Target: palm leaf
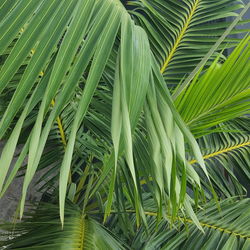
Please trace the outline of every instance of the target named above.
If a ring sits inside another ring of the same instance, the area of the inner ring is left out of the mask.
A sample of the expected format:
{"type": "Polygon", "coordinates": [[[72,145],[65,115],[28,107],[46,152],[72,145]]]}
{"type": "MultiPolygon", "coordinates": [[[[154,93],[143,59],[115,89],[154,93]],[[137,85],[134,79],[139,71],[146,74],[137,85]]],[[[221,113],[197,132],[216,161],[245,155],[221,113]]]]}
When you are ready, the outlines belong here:
{"type": "MultiPolygon", "coordinates": [[[[50,173],[54,172],[55,177],[50,183],[55,183],[60,166],[59,189],[60,216],[63,223],[64,205],[67,190],[74,190],[78,183],[71,183],[71,175],[77,172],[81,175],[85,173],[87,155],[82,157],[78,154],[86,144],[80,145],[83,141],[82,137],[85,126],[85,121],[100,120],[101,109],[94,97],[95,93],[105,94],[102,88],[98,92],[98,85],[105,80],[103,85],[109,90],[108,97],[112,92],[118,98],[114,98],[113,108],[120,107],[122,121],[113,114],[120,112],[106,112],[108,119],[101,121],[106,130],[106,135],[99,132],[99,138],[107,140],[107,146],[96,155],[90,155],[98,159],[101,170],[90,193],[90,198],[96,193],[110,173],[113,173],[106,209],[106,215],[110,212],[116,175],[116,163],[123,154],[126,161],[121,168],[127,176],[133,176],[133,184],[129,180],[126,184],[135,191],[129,193],[130,200],[136,208],[139,222],[139,214],[143,219],[143,211],[140,199],[140,179],[135,166],[133,156],[133,135],[147,97],[150,113],[154,114],[154,109],[161,109],[160,114],[164,113],[164,109],[173,114],[171,118],[176,132],[171,138],[166,138],[169,142],[168,157],[173,157],[173,161],[168,163],[166,159],[163,167],[168,184],[167,196],[175,214],[185,199],[185,173],[180,183],[176,173],[176,153],[185,170],[184,139],[177,139],[186,137],[198,161],[206,172],[199,148],[192,135],[181,120],[173,105],[171,98],[163,83],[163,79],[151,53],[146,32],[134,23],[121,3],[111,1],[99,2],[74,0],[57,3],[44,0],[35,10],[29,22],[25,23],[25,28],[19,37],[19,25],[13,31],[15,41],[9,45],[6,39],[7,52],[3,52],[6,57],[1,67],[0,92],[11,90],[7,96],[9,103],[1,115],[0,128],[0,137],[8,138],[0,160],[4,165],[0,170],[1,174],[0,185],[2,196],[20,168],[27,155],[28,159],[22,192],[20,215],[23,213],[26,194],[29,185],[39,166],[41,158],[45,159],[45,163],[52,163],[51,155],[43,157],[43,153],[50,149],[49,143],[56,137],[54,124],[56,120],[63,146],[60,150],[60,157],[54,161],[55,165],[50,173]],[[25,146],[8,178],[6,179],[16,147],[21,141],[25,146]],[[164,96],[160,97],[161,103],[150,102],[149,83],[156,99],[159,95],[159,86],[164,87],[164,96]],[[64,109],[73,102],[77,103],[71,116],[67,116],[69,120],[63,122],[64,109]],[[116,132],[116,126],[122,122],[121,140],[116,132]],[[19,68],[25,66],[21,76],[13,83],[13,77],[20,73],[19,68]],[[110,120],[114,129],[110,132],[110,120]],[[176,196],[175,187],[180,187],[176,196]],[[115,145],[115,151],[112,147],[112,140],[115,145]],[[168,172],[167,163],[171,166],[168,172]],[[118,62],[117,69],[113,66],[118,62]],[[98,112],[94,109],[97,104],[98,112]],[[115,81],[115,74],[119,76],[115,81]],[[85,118],[88,113],[89,117],[85,118]]],[[[168,130],[166,121],[163,121],[162,131],[158,131],[158,138],[165,134],[164,130],[168,130]]],[[[12,10],[22,14],[22,8],[17,4],[12,10]]],[[[161,138],[161,148],[166,152],[165,146],[161,138]]],[[[95,132],[90,125],[87,130],[95,132]]],[[[111,104],[111,98],[105,101],[111,104]]],[[[81,176],[76,181],[86,178],[81,176]]],[[[161,190],[165,192],[162,185],[161,190]]]]}
{"type": "MultiPolygon", "coordinates": [[[[196,227],[191,219],[180,216],[176,218],[176,222],[174,225],[169,223],[169,218],[167,214],[165,221],[158,222],[156,218],[157,213],[153,212],[153,208],[148,200],[147,206],[150,210],[146,212],[148,224],[148,232],[142,226],[131,236],[123,236],[125,241],[132,242],[130,246],[133,249],[205,249],[248,249],[249,245],[250,231],[250,225],[247,219],[250,212],[249,205],[250,199],[237,200],[234,197],[226,200],[219,202],[221,210],[219,212],[218,208],[214,202],[210,202],[201,206],[197,214],[201,226],[204,232],[201,231],[196,227]]],[[[110,223],[113,231],[117,232],[116,222],[117,223],[118,216],[114,214],[110,223]]],[[[130,221],[134,221],[134,211],[128,210],[123,212],[129,214],[130,214],[130,221]]]]}
{"type": "Polygon", "coordinates": [[[119,241],[118,238],[113,235],[100,224],[96,221],[81,214],[81,211],[76,205],[68,204],[65,210],[65,219],[64,228],[62,229],[58,213],[58,207],[51,204],[40,204],[36,209],[32,208],[29,212],[26,213],[26,217],[24,221],[16,224],[14,230],[12,224],[2,224],[0,227],[6,231],[0,235],[7,240],[1,240],[0,245],[6,249],[83,249],[126,249],[119,241]],[[8,240],[8,235],[11,238],[8,240]]]}
{"type": "Polygon", "coordinates": [[[220,203],[221,208],[221,212],[218,213],[217,207],[209,205],[205,206],[204,211],[199,213],[198,217],[205,232],[205,234],[199,233],[192,225],[192,221],[188,232],[184,229],[176,235],[168,234],[168,239],[167,243],[162,246],[163,249],[180,249],[184,247],[188,249],[215,249],[213,248],[222,249],[228,249],[229,246],[233,249],[242,249],[247,248],[249,239],[249,223],[246,223],[246,219],[249,213],[249,200],[247,199],[242,201],[233,203],[226,200],[220,203]]]}
{"type": "MultiPolygon", "coordinates": [[[[201,149],[202,156],[205,161],[206,168],[209,176],[218,195],[222,197],[228,197],[240,195],[245,195],[247,190],[249,193],[249,184],[248,186],[249,178],[249,148],[250,144],[249,131],[249,118],[245,117],[243,118],[238,118],[232,121],[221,124],[213,129],[213,131],[218,131],[204,136],[198,139],[198,143],[201,149]]],[[[206,192],[207,199],[211,199],[211,190],[203,171],[196,165],[197,161],[188,156],[188,171],[187,175],[193,175],[191,179],[187,179],[193,184],[193,180],[196,180],[196,184],[200,185],[200,180],[202,186],[206,192]],[[198,174],[201,177],[194,176],[198,174]]],[[[142,146],[145,142],[141,143],[142,137],[137,137],[137,140],[135,141],[136,157],[142,166],[144,166],[150,162],[150,153],[146,148],[142,148],[142,146]]],[[[149,184],[152,180],[152,178],[147,176],[143,168],[140,170],[144,179],[140,180],[142,185],[149,184]]],[[[156,143],[154,145],[157,150],[156,143]]],[[[189,152],[187,147],[187,153],[189,152]]],[[[189,192],[193,192],[190,189],[189,192]]]]}
{"type": "MultiPolygon", "coordinates": [[[[199,137],[215,131],[214,126],[246,113],[248,93],[247,86],[249,82],[248,72],[249,38],[244,39],[220,69],[216,69],[216,62],[225,56],[215,54],[211,59],[217,58],[203,75],[196,74],[195,78],[188,88],[184,90],[175,103],[181,114],[176,109],[162,75],[172,84],[191,71],[225,30],[226,25],[215,25],[210,33],[211,39],[204,35],[208,30],[207,22],[234,15],[234,11],[244,6],[238,1],[223,0],[219,5],[213,1],[189,0],[180,2],[170,1],[133,1],[139,8],[132,11],[132,19],[119,1],[95,1],[91,0],[55,1],[40,0],[38,4],[20,0],[17,4],[0,3],[10,11],[0,22],[0,29],[12,30],[2,37],[0,71],[0,94],[7,102],[1,103],[0,116],[0,138],[7,139],[0,161],[0,197],[5,192],[19,170],[25,170],[20,213],[23,214],[27,189],[37,170],[51,166],[38,182],[49,177],[49,181],[41,187],[42,191],[53,189],[52,203],[59,201],[60,218],[65,230],[60,232],[58,206],[50,206],[51,216],[45,213],[47,206],[37,208],[35,215],[21,223],[15,234],[17,238],[4,244],[31,250],[36,242],[41,248],[54,246],[59,248],[63,245],[82,247],[82,237],[87,248],[122,249],[121,245],[87,214],[97,214],[97,220],[111,221],[114,213],[126,212],[119,220],[126,237],[134,233],[143,220],[142,230],[148,229],[148,215],[158,216],[153,222],[154,230],[160,225],[168,223],[173,227],[176,220],[189,222],[195,235],[206,230],[205,215],[194,207],[205,196],[210,199],[214,191],[210,186],[213,181],[219,195],[227,197],[234,194],[242,194],[243,190],[232,170],[233,164],[248,177],[249,173],[246,167],[249,154],[245,151],[246,136],[241,133],[228,136],[244,140],[243,145],[229,139],[225,140],[222,134],[213,134],[202,138],[197,142],[185,123],[187,122],[193,133],[199,137]],[[36,221],[39,216],[39,223],[49,225],[53,222],[51,236],[60,235],[58,240],[52,239],[46,230],[39,236],[38,228],[30,224],[36,221]],[[219,174],[213,166],[219,160],[230,175],[230,180],[220,183],[219,174]],[[25,145],[11,172],[10,167],[16,147],[20,143],[25,145]],[[220,143],[215,143],[208,153],[205,149],[212,138],[217,138],[220,143]],[[66,198],[78,205],[83,212],[74,206],[70,209],[65,202],[66,198]],[[193,164],[199,163],[201,169],[191,166],[186,159],[186,155],[190,156],[193,164]],[[238,186],[229,192],[226,186],[231,181],[238,186]],[[27,4],[31,12],[26,18],[23,13],[27,4]],[[209,93],[208,88],[213,88],[216,95],[209,93]],[[28,155],[28,161],[25,167],[21,167],[28,155]],[[232,152],[234,164],[227,154],[232,152]],[[141,179],[146,179],[148,183],[141,185],[141,179]],[[217,87],[222,88],[224,92],[216,92],[217,87]],[[202,155],[199,146],[204,146],[202,155]],[[135,216],[130,220],[131,211],[135,216]],[[36,234],[30,238],[34,229],[36,234]],[[16,16],[23,16],[20,21],[16,16]],[[202,30],[201,35],[196,34],[202,30]]],[[[182,243],[186,235],[181,222],[181,234],[175,238],[176,230],[171,230],[171,235],[164,235],[169,241],[160,246],[167,249],[177,242],[182,243]]],[[[242,228],[234,232],[231,223],[228,228],[222,226],[223,232],[229,231],[233,234],[248,235],[242,228]]],[[[234,201],[236,216],[243,205],[234,201]]],[[[239,241],[222,236],[227,240],[226,246],[239,241]]],[[[214,204],[205,208],[216,214],[214,204]]],[[[217,48],[234,46],[236,43],[217,48]]],[[[217,240],[217,232],[212,237],[217,240]]],[[[202,243],[207,244],[206,238],[202,243]]]]}
{"type": "Polygon", "coordinates": [[[250,82],[249,71],[249,51],[250,53],[249,41],[250,37],[246,35],[246,37],[222,65],[218,62],[219,58],[217,58],[205,73],[199,77],[199,72],[196,76],[188,89],[184,90],[181,95],[177,98],[175,103],[183,119],[189,126],[193,133],[199,136],[205,134],[206,129],[228,120],[238,117],[247,113],[247,109],[249,96],[249,91],[248,87],[250,82]]]}
{"type": "MultiPolygon", "coordinates": [[[[222,195],[227,197],[246,194],[245,187],[249,193],[249,185],[248,187],[250,173],[249,164],[250,144],[249,129],[249,118],[238,118],[236,120],[220,125],[221,129],[227,130],[224,132],[219,132],[204,136],[198,140],[199,145],[200,145],[208,172],[211,178],[216,191],[222,195]]],[[[195,164],[196,161],[191,160],[189,164],[195,164]]],[[[201,181],[205,187],[206,186],[206,182],[201,181]]],[[[201,173],[201,180],[203,179],[201,173]]]]}
{"type": "MultiPolygon", "coordinates": [[[[132,12],[138,22],[147,32],[150,40],[151,46],[165,79],[168,84],[177,84],[186,74],[191,73],[197,64],[207,53],[217,40],[224,32],[228,25],[223,21],[222,23],[223,18],[237,16],[235,11],[244,7],[242,1],[234,1],[228,0],[224,1],[190,0],[177,2],[173,1],[156,0],[152,1],[144,0],[138,1],[131,1],[127,4],[136,7],[132,12]]],[[[229,38],[217,48],[217,51],[222,48],[234,46],[238,42],[229,38]]],[[[210,60],[213,59],[216,54],[214,54],[210,60]]]]}

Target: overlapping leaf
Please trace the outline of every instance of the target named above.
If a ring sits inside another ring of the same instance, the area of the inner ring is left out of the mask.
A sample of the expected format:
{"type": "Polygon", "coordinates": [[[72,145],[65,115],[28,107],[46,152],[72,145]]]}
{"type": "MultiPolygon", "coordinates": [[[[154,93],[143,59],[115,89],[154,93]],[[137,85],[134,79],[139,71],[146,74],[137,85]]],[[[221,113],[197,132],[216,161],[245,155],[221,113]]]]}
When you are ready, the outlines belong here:
{"type": "MultiPolygon", "coordinates": [[[[172,226],[169,222],[170,217],[166,215],[165,221],[163,220],[159,223],[156,221],[157,213],[153,211],[152,201],[147,197],[148,212],[147,210],[148,232],[142,226],[132,236],[124,234],[122,236],[125,242],[131,242],[130,249],[166,249],[170,250],[175,249],[217,249],[243,249],[245,250],[249,248],[250,228],[250,224],[247,219],[250,213],[249,204],[249,199],[238,200],[234,198],[232,198],[219,202],[221,209],[219,212],[218,208],[214,202],[210,202],[201,206],[197,214],[198,217],[204,232],[201,231],[196,227],[191,219],[180,216],[177,219],[176,223],[172,226]]],[[[119,216],[114,214],[110,222],[111,227],[114,232],[118,231],[117,222],[119,216]]],[[[128,210],[123,212],[129,216],[131,222],[134,223],[134,211],[128,210]]]]}
{"type": "MultiPolygon", "coordinates": [[[[173,113],[172,122],[178,124],[176,128],[172,139],[168,139],[170,148],[166,149],[161,138],[161,148],[173,161],[165,159],[164,168],[164,179],[168,179],[168,194],[175,214],[185,197],[185,167],[181,187],[178,182],[176,172],[176,153],[185,166],[184,145],[184,139],[173,139],[186,137],[193,147],[195,154],[199,163],[203,164],[202,158],[195,140],[180,119],[174,108],[169,94],[163,98],[154,86],[157,81],[163,86],[160,71],[152,63],[153,58],[150,50],[147,36],[143,29],[135,25],[123,6],[119,2],[107,1],[103,2],[83,1],[61,1],[60,3],[43,0],[35,11],[20,37],[16,36],[20,27],[16,26],[13,32],[17,38],[10,53],[6,53],[7,57],[1,68],[0,89],[4,91],[8,88],[20,66],[26,65],[25,69],[16,88],[4,113],[1,118],[0,129],[0,136],[4,136],[9,128],[14,125],[14,129],[10,134],[1,157],[2,161],[0,185],[2,195],[15,176],[27,155],[28,161],[23,185],[20,214],[22,215],[24,207],[26,192],[43,156],[47,141],[56,120],[65,150],[61,155],[63,159],[55,162],[58,167],[61,161],[60,169],[59,190],[60,213],[62,222],[64,217],[64,201],[67,194],[68,182],[70,182],[72,163],[75,164],[75,170],[82,165],[78,162],[77,150],[81,150],[82,145],[78,146],[77,140],[81,138],[78,130],[83,128],[83,122],[100,80],[106,77],[114,87],[112,126],[112,138],[114,143],[115,153],[111,155],[107,165],[103,155],[99,154],[100,162],[104,165],[102,174],[90,196],[94,194],[113,169],[112,184],[108,195],[107,215],[110,210],[116,176],[115,167],[119,157],[124,155],[127,164],[124,170],[128,168],[133,182],[134,192],[130,193],[132,202],[137,210],[137,214],[143,216],[143,211],[138,190],[140,176],[134,163],[133,148],[133,134],[142,111],[146,98],[150,100],[152,94],[147,92],[150,83],[151,88],[162,101],[160,115],[164,115],[164,109],[169,110],[169,114],[173,113]],[[73,97],[76,102],[75,111],[69,123],[64,124],[64,128],[59,116],[65,108],[71,101],[73,97]],[[6,179],[17,144],[20,139],[25,144],[17,162],[8,179],[6,179]],[[116,79],[114,81],[112,59],[117,57],[116,79]],[[176,198],[175,189],[179,187],[180,198],[176,198]],[[21,137],[21,132],[25,128],[25,136],[21,137]],[[77,98],[76,94],[79,88],[81,89],[77,98]],[[27,122],[30,126],[27,131],[27,122]],[[40,80],[39,75],[44,76],[40,80]],[[54,107],[51,109],[51,101],[54,107]],[[14,122],[17,117],[18,121],[14,122]]],[[[159,104],[154,104],[149,101],[150,111],[157,110],[159,104]]],[[[22,13],[22,8],[17,4],[13,10],[22,13]]],[[[89,112],[90,117],[97,117],[94,112],[89,112]]],[[[167,121],[164,121],[163,130],[167,129],[167,121]]],[[[162,196],[164,192],[164,185],[160,185],[162,196]]],[[[105,156],[110,153],[106,148],[105,156]]],[[[87,160],[85,155],[81,160],[87,160]]],[[[158,137],[163,136],[158,132],[158,137]]]]}
{"type": "MultiPolygon", "coordinates": [[[[236,231],[231,223],[221,225],[221,236],[217,233],[219,225],[207,224],[206,218],[213,220],[212,214],[204,215],[202,211],[195,215],[194,205],[198,205],[203,191],[206,198],[211,199],[213,191],[210,186],[210,179],[219,195],[226,197],[244,192],[233,166],[237,168],[239,174],[249,179],[249,159],[248,134],[237,131],[221,133],[209,135],[202,136],[217,131],[221,123],[247,113],[249,93],[249,37],[243,41],[224,64],[217,64],[222,56],[214,55],[209,59],[218,58],[203,75],[197,74],[190,86],[181,93],[175,103],[180,115],[176,109],[164,80],[174,84],[194,68],[228,26],[225,22],[212,24],[208,22],[235,15],[234,11],[243,7],[240,1],[228,1],[187,0],[183,1],[141,0],[126,3],[139,7],[132,11],[132,18],[118,0],[98,1],[89,0],[57,1],[0,1],[1,13],[6,10],[0,23],[0,30],[3,35],[0,39],[0,93],[1,100],[0,107],[0,138],[8,138],[0,159],[0,196],[2,196],[21,168],[25,173],[21,210],[22,215],[27,190],[36,171],[51,166],[38,182],[50,178],[39,190],[56,189],[50,202],[60,201],[60,217],[65,230],[58,232],[59,225],[56,207],[50,208],[53,213],[50,218],[41,216],[43,220],[49,219],[52,234],[58,236],[51,240],[47,231],[42,231],[41,238],[30,224],[21,224],[15,236],[27,229],[41,248],[46,244],[55,247],[65,244],[73,244],[81,249],[83,241],[78,239],[86,234],[86,247],[123,248],[94,221],[81,217],[78,209],[64,207],[66,197],[80,206],[83,211],[90,207],[99,220],[105,219],[110,224],[114,213],[120,213],[118,234],[123,231],[122,239],[136,234],[135,225],[139,226],[141,218],[147,227],[141,226],[141,232],[166,225],[166,218],[173,227],[176,221],[188,218],[185,223],[190,225],[190,240],[186,240],[186,232],[180,223],[181,231],[171,230],[161,233],[146,245],[130,244],[138,248],[162,247],[168,249],[179,244],[189,246],[193,236],[199,235],[199,244],[210,248],[210,234],[221,247],[236,246],[243,247],[243,240],[238,241],[235,237],[248,235],[242,224],[236,231]],[[16,147],[20,142],[24,145],[12,171],[10,167],[16,147]],[[152,212],[158,218],[151,223],[146,216],[152,212]],[[196,141],[185,123],[186,122],[196,136],[203,137],[196,141]],[[28,162],[25,168],[21,167],[26,158],[28,162]],[[202,230],[209,234],[200,238],[202,230]],[[131,220],[130,213],[137,214],[131,220]],[[225,236],[230,230],[232,237],[225,236]],[[221,171],[226,173],[222,179],[221,171]],[[188,154],[190,162],[185,159],[188,154]],[[94,237],[100,237],[100,242],[94,237]]],[[[244,210],[248,200],[239,203],[227,205],[227,201],[220,205],[226,210],[221,219],[227,220],[228,207],[232,206],[235,220],[244,210]]],[[[28,233],[8,243],[27,249],[34,243],[28,233]]],[[[246,125],[234,125],[232,120],[228,129],[246,128],[246,125]]],[[[215,214],[218,212],[213,205],[205,208],[215,214]]],[[[218,49],[235,45],[223,43],[218,49]]]]}
{"type": "Polygon", "coordinates": [[[2,225],[2,229],[5,229],[5,234],[2,232],[2,237],[11,234],[10,240],[0,241],[0,246],[4,246],[7,249],[70,249],[114,249],[114,250],[121,249],[126,249],[120,240],[112,234],[96,221],[83,215],[78,207],[72,204],[68,205],[65,211],[65,223],[64,230],[62,230],[58,214],[58,207],[51,204],[41,204],[32,212],[27,213],[27,218],[21,223],[16,224],[15,231],[12,231],[12,224],[8,224],[2,225]]]}
{"type": "Polygon", "coordinates": [[[226,61],[222,64],[218,63],[219,58],[217,58],[205,73],[199,77],[199,72],[187,89],[183,90],[175,102],[176,106],[185,122],[188,124],[193,133],[199,136],[206,134],[206,129],[228,120],[241,116],[249,112],[248,110],[250,94],[249,86],[250,82],[250,64],[249,60],[250,50],[249,41],[250,37],[248,35],[232,53],[226,61]]]}
{"type": "MultiPolygon", "coordinates": [[[[198,63],[206,54],[217,40],[223,33],[229,24],[224,22],[219,23],[225,18],[238,16],[235,11],[245,6],[240,0],[233,1],[229,0],[212,1],[208,0],[195,0],[175,1],[155,0],[151,1],[145,0],[129,1],[128,5],[136,7],[132,12],[139,24],[147,31],[151,44],[152,49],[166,81],[168,85],[177,84],[189,73],[193,70],[198,63]]],[[[237,41],[233,39],[227,39],[228,45],[226,41],[217,49],[234,46],[237,41]]],[[[244,32],[244,30],[238,30],[238,32],[244,32]]]]}
{"type": "MultiPolygon", "coordinates": [[[[249,159],[250,153],[249,118],[245,117],[246,118],[239,118],[227,123],[220,125],[220,129],[226,130],[223,132],[218,132],[203,137],[198,140],[199,145],[202,151],[205,162],[209,175],[211,178],[215,189],[221,197],[226,197],[249,194],[249,178],[250,168],[249,159]]],[[[190,160],[190,163],[195,165],[195,161],[190,160]]],[[[206,182],[202,181],[202,185],[207,186],[206,182]]],[[[202,176],[200,180],[203,180],[202,176]]]]}

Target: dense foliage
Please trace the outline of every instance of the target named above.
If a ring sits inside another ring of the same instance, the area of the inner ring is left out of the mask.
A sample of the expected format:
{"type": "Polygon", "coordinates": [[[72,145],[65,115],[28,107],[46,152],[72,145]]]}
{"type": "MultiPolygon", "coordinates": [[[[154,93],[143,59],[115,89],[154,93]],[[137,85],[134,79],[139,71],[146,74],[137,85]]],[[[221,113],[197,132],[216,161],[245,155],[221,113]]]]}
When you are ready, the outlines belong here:
{"type": "Polygon", "coordinates": [[[247,34],[244,39],[234,39],[231,35],[248,31],[234,27],[249,22],[243,18],[250,5],[238,0],[138,0],[130,1],[108,0],[0,0],[0,139],[6,141],[0,159],[0,198],[16,177],[24,176],[22,195],[18,209],[22,222],[15,224],[4,223],[0,226],[6,233],[0,245],[12,249],[228,249],[250,249],[249,201],[246,197],[250,179],[250,135],[249,131],[250,65],[250,38],[247,34]],[[42,173],[37,183],[43,195],[42,200],[24,212],[27,191],[37,171],[42,173]],[[14,162],[16,148],[21,146],[22,150],[14,162]],[[226,21],[228,17],[234,17],[232,23],[226,21]],[[234,50],[229,55],[225,52],[230,48],[234,50]]]}

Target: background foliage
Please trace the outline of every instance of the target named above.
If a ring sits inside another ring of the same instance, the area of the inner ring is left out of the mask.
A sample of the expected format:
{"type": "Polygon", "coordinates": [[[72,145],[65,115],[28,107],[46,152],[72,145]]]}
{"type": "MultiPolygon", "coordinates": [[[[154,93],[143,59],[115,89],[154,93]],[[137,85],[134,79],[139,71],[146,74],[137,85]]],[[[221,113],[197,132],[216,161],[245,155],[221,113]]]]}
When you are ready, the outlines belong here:
{"type": "Polygon", "coordinates": [[[5,145],[0,158],[0,197],[2,197],[14,179],[21,174],[24,178],[19,214],[23,216],[27,191],[36,171],[47,169],[38,181],[44,183],[40,189],[43,194],[42,202],[34,205],[21,222],[14,226],[7,223],[0,225],[11,237],[0,244],[11,249],[180,249],[248,249],[250,235],[247,217],[249,213],[249,200],[245,198],[250,176],[249,165],[249,110],[250,56],[249,35],[241,40],[227,36],[248,31],[233,29],[236,24],[245,24],[248,20],[240,20],[250,5],[237,0],[184,0],[180,1],[168,0],[103,1],[95,0],[42,0],[32,1],[22,0],[8,1],[0,0],[0,127],[0,139],[5,140],[5,145]],[[12,169],[11,165],[17,145],[22,145],[22,150],[12,169]],[[224,20],[228,17],[236,17],[231,25],[224,20]],[[229,56],[224,53],[227,48],[235,48],[229,56]]]}

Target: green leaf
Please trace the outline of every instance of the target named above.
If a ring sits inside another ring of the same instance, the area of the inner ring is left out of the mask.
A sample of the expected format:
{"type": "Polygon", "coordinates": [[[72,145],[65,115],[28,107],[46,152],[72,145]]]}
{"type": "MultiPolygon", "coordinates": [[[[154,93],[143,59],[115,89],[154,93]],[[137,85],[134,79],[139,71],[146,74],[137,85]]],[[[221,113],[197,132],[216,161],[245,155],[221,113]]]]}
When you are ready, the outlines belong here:
{"type": "Polygon", "coordinates": [[[78,206],[68,203],[65,212],[65,225],[62,231],[58,213],[58,207],[51,204],[41,203],[39,207],[34,208],[26,215],[30,218],[26,218],[23,222],[16,224],[14,232],[11,223],[2,224],[1,227],[5,232],[12,231],[12,238],[1,241],[0,246],[8,247],[6,249],[50,249],[52,248],[59,249],[65,248],[70,249],[111,249],[115,250],[120,249],[125,249],[124,245],[120,240],[97,221],[86,217],[86,213],[83,217],[78,206]]]}
{"type": "Polygon", "coordinates": [[[83,118],[86,113],[87,109],[101,76],[103,70],[106,63],[116,36],[119,26],[119,17],[120,13],[117,9],[113,9],[112,14],[107,23],[105,33],[103,31],[103,36],[99,38],[101,42],[100,46],[97,48],[91,67],[90,71],[83,94],[79,103],[79,106],[75,116],[75,119],[72,126],[72,130],[70,135],[68,144],[66,148],[65,154],[60,173],[60,179],[59,183],[60,187],[60,217],[63,224],[64,206],[68,176],[74,147],[76,135],[78,129],[83,118]],[[103,48],[104,46],[105,50],[103,48]]]}
{"type": "MultiPolygon", "coordinates": [[[[193,71],[198,64],[213,46],[216,41],[221,37],[230,24],[225,25],[225,21],[221,22],[223,18],[233,17],[238,15],[237,10],[244,8],[242,1],[236,0],[225,0],[217,2],[206,0],[171,1],[155,0],[142,0],[140,1],[128,1],[129,6],[134,7],[131,12],[134,17],[136,22],[147,32],[150,42],[151,48],[157,61],[158,66],[163,74],[167,84],[172,87],[179,84],[179,82],[189,74],[193,71]]],[[[227,41],[222,42],[221,46],[214,47],[215,51],[219,51],[226,46],[232,47],[237,44],[231,37],[227,41]]],[[[212,53],[214,55],[208,60],[212,60],[216,54],[212,53]]]]}
{"type": "Polygon", "coordinates": [[[198,77],[199,73],[192,82],[187,91],[182,93],[175,102],[176,106],[185,122],[189,125],[190,129],[196,134],[202,135],[206,133],[205,129],[210,128],[218,124],[240,116],[247,113],[247,99],[249,99],[250,93],[248,87],[250,82],[249,73],[249,58],[250,52],[249,41],[250,37],[246,36],[229,57],[222,65],[217,63],[219,59],[218,57],[203,75],[198,77]]]}

